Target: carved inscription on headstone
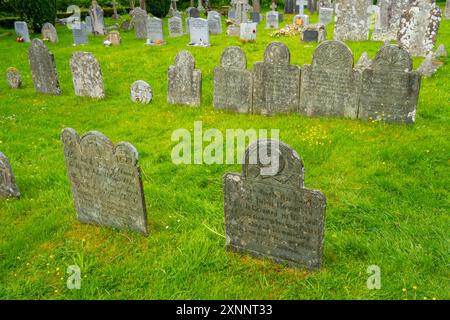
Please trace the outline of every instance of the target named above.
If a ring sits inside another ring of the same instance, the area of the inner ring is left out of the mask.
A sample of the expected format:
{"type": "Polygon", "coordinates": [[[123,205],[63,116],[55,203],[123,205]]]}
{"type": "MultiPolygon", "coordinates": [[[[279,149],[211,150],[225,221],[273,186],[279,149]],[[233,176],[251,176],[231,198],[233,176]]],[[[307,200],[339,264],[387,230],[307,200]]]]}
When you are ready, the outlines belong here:
{"type": "Polygon", "coordinates": [[[100,65],[92,53],[86,52],[74,52],[71,58],[70,63],[72,74],[75,93],[77,96],[81,96],[95,98],[104,98],[105,94],[103,80],[100,65]]]}
{"type": "Polygon", "coordinates": [[[58,37],[57,32],[54,26],[50,23],[44,23],[44,25],[42,27],[41,32],[43,39],[45,39],[53,43],[59,42],[58,41],[58,37]]]}
{"type": "Polygon", "coordinates": [[[0,151],[0,198],[19,198],[20,194],[19,190],[16,184],[14,175],[12,171],[11,166],[7,157],[0,151]]]}
{"type": "Polygon", "coordinates": [[[80,222],[112,227],[120,229],[130,229],[147,235],[146,209],[140,169],[138,165],[138,153],[132,145],[126,142],[122,142],[115,145],[105,136],[98,132],[92,131],[80,137],[74,129],[66,128],[61,133],[64,155],[74,201],[75,208],[80,222]]]}
{"type": "Polygon", "coordinates": [[[29,51],[29,63],[36,92],[56,95],[60,95],[61,93],[54,57],[53,55],[46,46],[40,39],[34,39],[31,44],[29,51]]]}

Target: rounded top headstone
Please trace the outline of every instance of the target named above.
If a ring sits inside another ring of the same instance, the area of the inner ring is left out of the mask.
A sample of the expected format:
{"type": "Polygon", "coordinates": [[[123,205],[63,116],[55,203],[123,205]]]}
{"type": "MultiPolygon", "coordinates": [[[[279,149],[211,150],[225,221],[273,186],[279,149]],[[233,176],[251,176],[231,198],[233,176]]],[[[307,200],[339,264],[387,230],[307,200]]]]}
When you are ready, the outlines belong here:
{"type": "Polygon", "coordinates": [[[21,74],[18,69],[14,68],[15,67],[11,67],[7,69],[6,73],[7,81],[11,88],[16,89],[21,87],[22,83],[21,74]]]}
{"type": "Polygon", "coordinates": [[[147,104],[152,101],[153,95],[150,85],[146,82],[142,80],[137,80],[132,84],[131,89],[131,100],[134,102],[139,102],[145,104],[147,104]]]}
{"type": "Polygon", "coordinates": [[[246,69],[247,67],[247,60],[245,54],[240,47],[234,46],[233,46],[226,48],[223,52],[221,58],[221,66],[224,67],[240,69],[246,69]]]}
{"type": "Polygon", "coordinates": [[[289,64],[290,62],[290,53],[288,48],[284,43],[276,41],[274,41],[269,44],[266,48],[264,54],[264,61],[268,63],[281,64],[289,64]]]}
{"type": "Polygon", "coordinates": [[[190,69],[194,69],[195,67],[195,61],[193,56],[192,55],[189,51],[183,50],[177,54],[174,64],[177,68],[190,69]]]}
{"type": "Polygon", "coordinates": [[[385,69],[391,71],[402,71],[407,72],[412,70],[412,61],[411,54],[405,49],[399,46],[395,45],[384,45],[378,52],[374,58],[372,64],[372,69],[385,69]]]}
{"type": "Polygon", "coordinates": [[[349,68],[353,68],[354,62],[354,57],[352,52],[348,46],[344,43],[340,41],[334,40],[322,42],[315,50],[313,56],[312,65],[315,66],[316,65],[325,66],[328,68],[342,69],[349,68]]]}

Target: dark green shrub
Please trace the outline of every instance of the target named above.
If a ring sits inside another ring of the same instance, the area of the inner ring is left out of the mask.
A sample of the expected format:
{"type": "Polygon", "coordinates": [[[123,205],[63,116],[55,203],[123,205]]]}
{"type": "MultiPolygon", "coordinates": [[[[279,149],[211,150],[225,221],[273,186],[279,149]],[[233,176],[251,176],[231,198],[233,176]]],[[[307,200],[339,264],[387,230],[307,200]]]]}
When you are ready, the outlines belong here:
{"type": "Polygon", "coordinates": [[[29,26],[35,31],[40,31],[44,23],[49,22],[54,23],[56,16],[56,9],[54,0],[16,0],[16,6],[17,12],[23,20],[27,22],[29,26]]]}
{"type": "Polygon", "coordinates": [[[170,8],[171,1],[169,0],[146,0],[146,8],[148,12],[157,17],[160,18],[166,17],[168,13],[170,8]]]}
{"type": "Polygon", "coordinates": [[[6,29],[13,29],[14,27],[14,22],[20,20],[19,17],[2,17],[4,18],[0,18],[0,27],[6,29]]]}

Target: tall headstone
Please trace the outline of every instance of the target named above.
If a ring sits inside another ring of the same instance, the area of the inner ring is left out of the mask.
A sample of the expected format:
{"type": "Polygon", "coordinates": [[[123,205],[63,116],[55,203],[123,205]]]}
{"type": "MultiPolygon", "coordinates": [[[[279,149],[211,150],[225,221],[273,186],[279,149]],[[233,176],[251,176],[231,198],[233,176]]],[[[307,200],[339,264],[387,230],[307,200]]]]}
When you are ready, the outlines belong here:
{"type": "Polygon", "coordinates": [[[60,95],[61,93],[54,57],[53,55],[43,42],[39,39],[34,39],[29,49],[29,59],[30,67],[35,89],[36,92],[56,95],[60,95]]]}
{"type": "Polygon", "coordinates": [[[89,10],[89,14],[91,18],[93,29],[93,34],[101,36],[105,35],[104,26],[104,14],[103,9],[96,3],[98,2],[94,0],[89,10]]]}
{"type": "Polygon", "coordinates": [[[84,23],[80,23],[78,26],[78,28],[76,27],[72,28],[73,38],[74,43],[73,44],[74,46],[83,45],[88,43],[87,33],[86,32],[86,24],[84,23]]]}
{"type": "Polygon", "coordinates": [[[232,173],[225,174],[223,180],[226,244],[227,250],[249,254],[256,257],[268,258],[277,262],[296,267],[302,267],[312,270],[320,270],[322,263],[326,205],[326,199],[322,192],[304,188],[304,165],[302,160],[296,152],[289,146],[278,140],[260,139],[250,145],[245,153],[242,168],[242,174],[232,173]],[[266,157],[270,157],[270,170],[267,170],[266,157]]]}
{"type": "Polygon", "coordinates": [[[186,27],[186,33],[190,34],[190,23],[191,19],[195,18],[199,18],[199,12],[197,8],[193,7],[187,9],[186,27]]]}
{"type": "Polygon", "coordinates": [[[14,24],[16,34],[26,42],[30,42],[30,39],[28,27],[25,21],[16,21],[14,24]]]}
{"type": "Polygon", "coordinates": [[[431,52],[433,52],[436,41],[441,19],[441,11],[439,6],[435,2],[435,0],[414,0],[408,8],[403,14],[400,23],[398,35],[398,43],[414,56],[426,56],[431,52]]]}
{"type": "Polygon", "coordinates": [[[207,19],[209,27],[209,30],[210,34],[221,34],[222,32],[222,25],[221,16],[219,12],[215,11],[209,11],[208,14],[207,19]]]}
{"type": "Polygon", "coordinates": [[[161,19],[154,17],[150,17],[149,15],[148,19],[147,24],[148,31],[147,40],[147,45],[162,45],[164,44],[163,23],[161,19]]]}
{"type": "Polygon", "coordinates": [[[332,8],[323,7],[319,9],[319,24],[327,25],[328,24],[334,21],[333,20],[334,9],[332,8]]]}
{"type": "Polygon", "coordinates": [[[96,98],[104,98],[105,96],[103,80],[100,65],[92,53],[86,52],[73,52],[70,63],[75,93],[78,96],[96,98]]]}
{"type": "Polygon", "coordinates": [[[420,77],[417,72],[412,70],[412,63],[410,54],[405,50],[395,45],[384,45],[374,58],[370,67],[363,71],[363,76],[359,112],[359,118],[371,121],[381,121],[403,123],[412,123],[415,121],[416,111],[420,86],[420,77]]]}
{"type": "Polygon", "coordinates": [[[116,20],[122,19],[120,18],[122,17],[118,14],[117,9],[117,5],[115,0],[112,0],[113,12],[113,16],[112,14],[111,19],[116,20]]]}
{"type": "Polygon", "coordinates": [[[200,106],[201,98],[202,75],[200,70],[195,69],[195,61],[193,56],[187,51],[183,50],[177,54],[174,64],[169,67],[168,76],[168,103],[173,104],[179,104],[197,107],[200,106]]]}
{"type": "Polygon", "coordinates": [[[94,33],[93,29],[92,20],[90,16],[86,16],[85,21],[85,23],[86,33],[92,35],[94,33]]]}
{"type": "Polygon", "coordinates": [[[275,28],[273,29],[278,29],[279,25],[279,16],[278,12],[274,11],[270,11],[266,13],[266,29],[270,29],[275,28]]]}
{"type": "Polygon", "coordinates": [[[19,198],[20,194],[19,190],[16,184],[15,177],[8,159],[1,151],[0,154],[0,198],[19,198]]]}
{"type": "Polygon", "coordinates": [[[65,161],[69,178],[75,207],[79,222],[111,227],[119,229],[129,229],[147,235],[147,220],[145,200],[140,168],[138,164],[138,154],[134,146],[127,142],[121,142],[115,145],[105,136],[101,132],[92,131],[80,137],[74,129],[64,128],[61,134],[65,161]]]}
{"type": "Polygon", "coordinates": [[[57,32],[54,26],[50,23],[44,23],[41,30],[42,38],[49,41],[53,43],[57,43],[58,41],[58,37],[57,32]]]}
{"type": "Polygon", "coordinates": [[[289,14],[299,13],[296,10],[296,4],[295,6],[296,0],[284,0],[284,13],[289,14]]]}
{"type": "Polygon", "coordinates": [[[304,9],[304,8],[307,4],[308,3],[304,0],[296,0],[295,2],[295,6],[297,9],[298,14],[294,17],[294,24],[297,25],[298,25],[298,21],[301,20],[302,21],[302,25],[308,25],[309,23],[309,16],[305,14],[304,9]]]}
{"type": "Polygon", "coordinates": [[[444,16],[445,20],[450,20],[450,0],[447,0],[446,3],[445,10],[445,14],[444,16]]]}
{"type": "Polygon", "coordinates": [[[247,68],[247,60],[245,54],[240,47],[234,46],[225,49],[222,54],[220,64],[220,66],[214,68],[214,107],[217,109],[224,109],[237,112],[250,114],[252,111],[252,100],[253,84],[252,73],[247,68]]]}
{"type": "Polygon", "coordinates": [[[206,19],[198,18],[190,18],[189,21],[190,33],[189,31],[190,36],[190,40],[189,45],[192,46],[210,46],[209,31],[209,27],[208,22],[206,19]]]}
{"type": "Polygon", "coordinates": [[[17,68],[11,67],[9,67],[6,72],[6,75],[7,81],[9,85],[12,89],[17,89],[21,87],[22,85],[22,77],[20,72],[17,68]]]}
{"type": "Polygon", "coordinates": [[[176,37],[181,36],[184,34],[183,29],[183,25],[182,18],[181,18],[177,16],[174,16],[168,19],[169,36],[172,37],[176,37]]]}
{"type": "Polygon", "coordinates": [[[133,9],[133,14],[132,23],[134,27],[136,38],[139,39],[144,40],[142,39],[147,39],[147,26],[148,16],[146,11],[141,9],[140,7],[133,9]]]}
{"type": "Polygon", "coordinates": [[[358,104],[360,91],[361,75],[361,71],[353,69],[354,61],[354,56],[350,49],[343,43],[339,41],[326,41],[319,45],[315,50],[311,65],[304,65],[303,69],[301,87],[300,112],[305,115],[310,117],[323,116],[335,116],[356,119],[358,115],[358,104]]]}
{"type": "Polygon", "coordinates": [[[134,102],[139,102],[143,104],[147,104],[150,103],[153,97],[153,93],[149,84],[142,80],[138,80],[133,83],[131,87],[131,100],[134,102]]]}
{"type": "Polygon", "coordinates": [[[372,35],[372,40],[379,41],[391,41],[397,39],[397,34],[399,30],[401,17],[403,13],[408,7],[412,0],[378,0],[377,4],[380,9],[379,19],[372,35]]]}
{"type": "Polygon", "coordinates": [[[357,1],[351,0],[337,0],[336,5],[335,14],[336,16],[334,30],[334,40],[347,41],[365,41],[369,39],[370,15],[369,9],[372,4],[372,0],[361,0],[357,1]]]}
{"type": "Polygon", "coordinates": [[[248,8],[249,10],[248,0],[235,0],[236,6],[236,17],[235,19],[237,24],[244,23],[246,23],[248,20],[248,8]]]}
{"type": "Polygon", "coordinates": [[[253,113],[266,115],[270,115],[280,113],[298,113],[300,93],[300,84],[301,70],[299,66],[290,64],[290,54],[289,50],[285,44],[281,42],[271,42],[266,48],[264,54],[264,62],[255,62],[253,70],[253,113]]]}

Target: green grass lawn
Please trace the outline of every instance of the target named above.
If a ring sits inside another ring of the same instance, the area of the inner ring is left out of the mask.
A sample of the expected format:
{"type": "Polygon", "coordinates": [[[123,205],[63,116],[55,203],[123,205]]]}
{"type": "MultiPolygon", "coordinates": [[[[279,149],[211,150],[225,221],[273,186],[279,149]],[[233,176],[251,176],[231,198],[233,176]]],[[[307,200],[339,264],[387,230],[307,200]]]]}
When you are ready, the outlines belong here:
{"type": "MultiPolygon", "coordinates": [[[[73,48],[71,30],[58,26],[59,44],[47,44],[54,55],[62,89],[62,96],[49,96],[35,93],[28,64],[28,44],[15,43],[13,35],[0,38],[0,71],[12,66],[22,71],[24,89],[10,90],[5,79],[0,81],[0,150],[9,157],[22,195],[21,200],[0,200],[0,298],[7,299],[425,299],[450,299],[449,184],[450,144],[450,66],[444,66],[430,79],[423,79],[415,124],[410,126],[327,118],[313,119],[294,114],[269,117],[218,112],[213,109],[213,67],[218,65],[223,49],[231,45],[241,46],[247,56],[249,70],[255,61],[262,61],[265,46],[272,40],[284,41],[291,51],[291,64],[310,64],[316,44],[300,43],[299,37],[272,39],[263,24],[259,26],[257,44],[242,44],[237,37],[211,36],[211,48],[192,48],[187,46],[188,36],[169,39],[165,22],[166,45],[159,47],[144,46],[144,41],[135,39],[134,32],[121,32],[123,44],[117,47],[103,47],[101,38],[89,37],[89,45],[73,48]],[[313,273],[287,268],[269,261],[225,252],[222,180],[223,173],[240,171],[240,165],[174,165],[171,161],[171,133],[180,127],[193,131],[194,121],[202,121],[204,129],[279,129],[280,139],[294,148],[305,162],[305,187],[321,190],[327,198],[324,257],[322,271],[313,273]],[[77,221],[63,157],[60,133],[64,127],[73,127],[81,135],[93,129],[102,132],[114,142],[129,141],[139,151],[148,215],[150,235],[145,237],[135,233],[81,224],[77,221]],[[190,50],[203,76],[203,95],[201,108],[167,105],[167,70],[180,50],[190,50]],[[107,97],[101,101],[74,96],[69,60],[74,51],[92,51],[101,64],[107,97]],[[147,81],[153,89],[155,99],[148,106],[132,103],[129,97],[130,85],[138,78],[147,81]],[[66,286],[68,265],[79,265],[82,273],[81,290],[69,290],[66,286]],[[366,283],[370,264],[381,267],[382,290],[367,290],[366,283]]],[[[365,50],[372,59],[382,42],[348,42],[357,60],[365,50]]],[[[442,21],[437,44],[444,43],[450,50],[450,21],[442,21]]],[[[423,59],[416,58],[413,65],[416,69],[423,59]]],[[[328,26],[328,38],[332,38],[333,26],[328,26]]],[[[292,21],[292,16],[286,15],[284,23],[292,21]]],[[[317,22],[317,14],[310,21],[317,22]]]]}

